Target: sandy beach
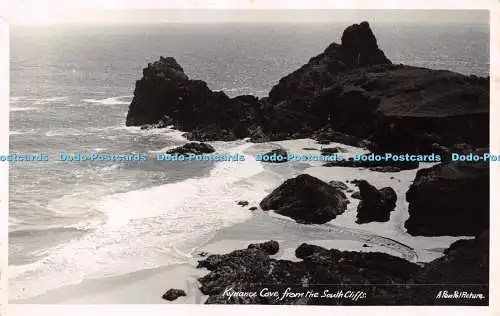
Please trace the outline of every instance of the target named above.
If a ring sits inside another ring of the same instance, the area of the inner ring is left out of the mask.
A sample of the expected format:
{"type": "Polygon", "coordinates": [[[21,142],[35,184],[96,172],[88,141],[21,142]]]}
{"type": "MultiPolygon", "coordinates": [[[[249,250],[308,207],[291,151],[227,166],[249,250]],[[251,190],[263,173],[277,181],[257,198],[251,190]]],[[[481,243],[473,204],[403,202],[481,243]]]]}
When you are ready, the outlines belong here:
{"type": "MultiPolygon", "coordinates": [[[[382,252],[401,257],[413,262],[428,262],[442,255],[442,251],[454,241],[463,237],[413,237],[405,232],[403,225],[408,217],[408,204],[405,200],[405,193],[418,170],[410,170],[391,173],[381,173],[359,168],[321,167],[322,161],[292,162],[281,164],[264,164],[264,172],[239,181],[240,185],[246,187],[249,191],[265,184],[267,193],[284,181],[301,173],[306,173],[325,181],[335,180],[344,182],[362,178],[376,187],[391,186],[396,191],[398,198],[396,208],[388,222],[382,223],[355,224],[358,199],[351,198],[346,212],[330,222],[319,225],[303,225],[273,212],[253,211],[248,219],[240,223],[217,231],[213,237],[205,243],[193,249],[184,264],[143,270],[119,276],[92,280],[85,280],[79,284],[66,286],[41,295],[23,300],[10,301],[14,304],[20,303],[73,304],[111,304],[118,303],[141,304],[199,304],[204,302],[206,298],[198,289],[198,278],[208,273],[207,269],[196,269],[197,261],[210,254],[221,254],[245,248],[250,244],[272,240],[279,241],[280,251],[272,258],[296,261],[301,260],[295,257],[295,250],[301,243],[309,243],[331,249],[370,252],[382,252]],[[187,295],[171,302],[161,299],[162,294],[170,288],[183,289],[187,295]]],[[[254,144],[246,150],[245,154],[249,155],[280,147],[288,152],[319,155],[322,147],[341,147],[347,150],[346,156],[366,152],[360,148],[334,143],[327,146],[318,144],[312,139],[302,139],[262,144],[254,144]]],[[[257,206],[264,196],[247,195],[251,198],[248,207],[257,206]]],[[[234,212],[252,212],[234,203],[234,212]]],[[[353,183],[347,183],[349,190],[357,191],[353,183]]],[[[420,168],[428,167],[425,163],[420,168]]]]}

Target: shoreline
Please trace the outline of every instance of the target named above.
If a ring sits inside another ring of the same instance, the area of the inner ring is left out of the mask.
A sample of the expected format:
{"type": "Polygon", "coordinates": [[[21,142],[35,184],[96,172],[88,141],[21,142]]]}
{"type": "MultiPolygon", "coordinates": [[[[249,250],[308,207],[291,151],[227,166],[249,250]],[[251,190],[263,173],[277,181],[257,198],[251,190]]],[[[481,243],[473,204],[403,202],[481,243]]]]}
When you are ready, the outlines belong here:
{"type": "MultiPolygon", "coordinates": [[[[389,221],[381,223],[358,224],[354,223],[358,199],[348,198],[351,202],[345,213],[328,223],[316,225],[304,225],[270,211],[257,210],[246,220],[218,230],[209,239],[190,251],[191,259],[185,263],[140,270],[116,276],[96,279],[87,279],[78,284],[68,285],[48,291],[43,294],[23,299],[10,301],[11,304],[105,304],[120,303],[155,304],[168,303],[160,297],[170,288],[184,289],[188,295],[170,303],[181,304],[191,303],[200,304],[205,300],[198,288],[197,278],[202,277],[209,270],[196,268],[196,260],[204,259],[199,254],[203,252],[210,254],[222,254],[245,248],[250,244],[276,239],[280,244],[280,251],[272,258],[294,261],[300,261],[293,252],[302,242],[335,249],[365,252],[382,252],[401,257],[414,262],[427,262],[443,255],[442,251],[454,241],[465,237],[414,237],[405,232],[402,226],[408,214],[407,203],[401,199],[409,184],[405,182],[413,178],[418,169],[389,173],[381,173],[363,169],[336,167],[321,167],[319,162],[312,162],[293,165],[283,164],[264,164],[264,172],[274,171],[274,182],[278,183],[294,174],[307,173],[325,180],[336,180],[344,182],[354,177],[364,179],[378,187],[389,182],[394,186],[398,195],[398,204],[389,221]]],[[[307,147],[323,147],[311,139],[299,139],[267,143],[253,144],[246,151],[279,146],[286,150],[300,151],[307,147]]],[[[342,146],[352,152],[363,152],[363,149],[333,142],[327,146],[342,146]]],[[[234,211],[249,212],[235,204],[234,211]]],[[[248,185],[248,177],[242,180],[248,185]]],[[[251,201],[252,205],[259,202],[251,201]]],[[[252,186],[259,183],[252,182],[252,186]]],[[[246,188],[251,191],[251,186],[246,188]]]]}

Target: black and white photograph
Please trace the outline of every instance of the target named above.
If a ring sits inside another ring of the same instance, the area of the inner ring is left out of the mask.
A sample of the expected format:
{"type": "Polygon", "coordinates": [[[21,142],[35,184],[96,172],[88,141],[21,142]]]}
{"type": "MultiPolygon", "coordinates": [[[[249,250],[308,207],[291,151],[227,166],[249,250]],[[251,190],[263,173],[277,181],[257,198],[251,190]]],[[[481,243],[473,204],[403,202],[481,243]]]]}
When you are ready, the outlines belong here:
{"type": "Polygon", "coordinates": [[[11,2],[10,31],[9,149],[1,155],[1,165],[8,165],[8,304],[184,304],[366,306],[490,306],[490,165],[500,164],[500,152],[490,151],[490,10],[315,9],[282,10],[122,9],[119,5],[74,9],[61,0],[27,1],[11,2]]]}

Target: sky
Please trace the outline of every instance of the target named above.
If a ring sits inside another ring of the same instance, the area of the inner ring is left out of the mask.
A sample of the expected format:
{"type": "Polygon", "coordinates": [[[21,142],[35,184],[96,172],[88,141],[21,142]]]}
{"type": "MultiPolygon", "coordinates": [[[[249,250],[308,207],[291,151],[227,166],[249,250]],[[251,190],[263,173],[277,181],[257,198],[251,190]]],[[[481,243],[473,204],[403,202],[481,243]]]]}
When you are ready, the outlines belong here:
{"type": "MultiPolygon", "coordinates": [[[[366,20],[380,23],[403,22],[415,23],[430,22],[444,22],[489,23],[488,11],[482,10],[272,10],[272,4],[276,5],[281,3],[281,7],[301,7],[293,4],[298,2],[291,0],[286,1],[278,0],[249,0],[245,1],[225,0],[171,0],[165,1],[153,0],[13,0],[9,3],[8,20],[15,25],[42,25],[62,23],[270,23],[310,23],[333,22],[346,22],[366,20]],[[235,7],[235,3],[244,4],[248,7],[257,7],[261,10],[247,10],[221,9],[235,7]],[[194,10],[187,7],[201,9],[194,10]],[[176,9],[167,9],[172,6],[176,9]],[[212,9],[202,9],[200,7],[212,9]]],[[[307,0],[300,3],[311,3],[317,0],[307,0]]]]}

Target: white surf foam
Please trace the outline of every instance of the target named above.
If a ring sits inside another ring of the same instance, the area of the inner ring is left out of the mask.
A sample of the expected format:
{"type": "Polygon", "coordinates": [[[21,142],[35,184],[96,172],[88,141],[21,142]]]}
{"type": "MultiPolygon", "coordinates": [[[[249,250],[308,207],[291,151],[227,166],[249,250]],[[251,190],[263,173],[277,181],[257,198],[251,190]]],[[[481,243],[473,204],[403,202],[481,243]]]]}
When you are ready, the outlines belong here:
{"type": "Polygon", "coordinates": [[[107,105],[109,106],[114,105],[126,105],[130,104],[130,100],[122,100],[127,98],[131,98],[131,96],[126,95],[128,96],[120,96],[112,97],[101,99],[91,99],[91,98],[81,100],[84,102],[92,104],[107,105]]]}
{"type": "Polygon", "coordinates": [[[47,137],[68,136],[80,136],[88,134],[80,130],[72,129],[62,129],[60,130],[53,130],[49,131],[44,134],[47,137]]]}
{"type": "MultiPolygon", "coordinates": [[[[260,163],[250,159],[243,162],[219,162],[208,176],[159,186],[151,188],[112,195],[95,202],[93,207],[107,215],[107,222],[82,238],[51,249],[49,255],[36,263],[12,268],[10,283],[10,299],[28,298],[65,285],[76,284],[85,279],[118,275],[144,269],[183,262],[189,259],[191,250],[205,241],[219,229],[247,219],[252,214],[235,204],[238,199],[254,200],[264,194],[259,188],[252,188],[238,181],[259,174],[263,169],[260,163]]],[[[240,152],[252,145],[246,143],[230,150],[230,152],[240,152]]],[[[65,203],[65,208],[71,212],[71,208],[65,203]]]]}
{"type": "Polygon", "coordinates": [[[33,104],[36,105],[42,105],[52,103],[56,103],[63,102],[68,100],[68,97],[64,96],[56,96],[58,97],[53,97],[37,99],[36,100],[33,104]]]}
{"type": "Polygon", "coordinates": [[[10,106],[9,111],[13,112],[28,111],[37,111],[41,110],[39,108],[31,107],[11,107],[10,106]]]}
{"type": "Polygon", "coordinates": [[[12,130],[14,131],[9,131],[9,135],[20,135],[29,134],[33,134],[37,131],[29,129],[31,130],[24,130],[18,131],[12,130]]]}

